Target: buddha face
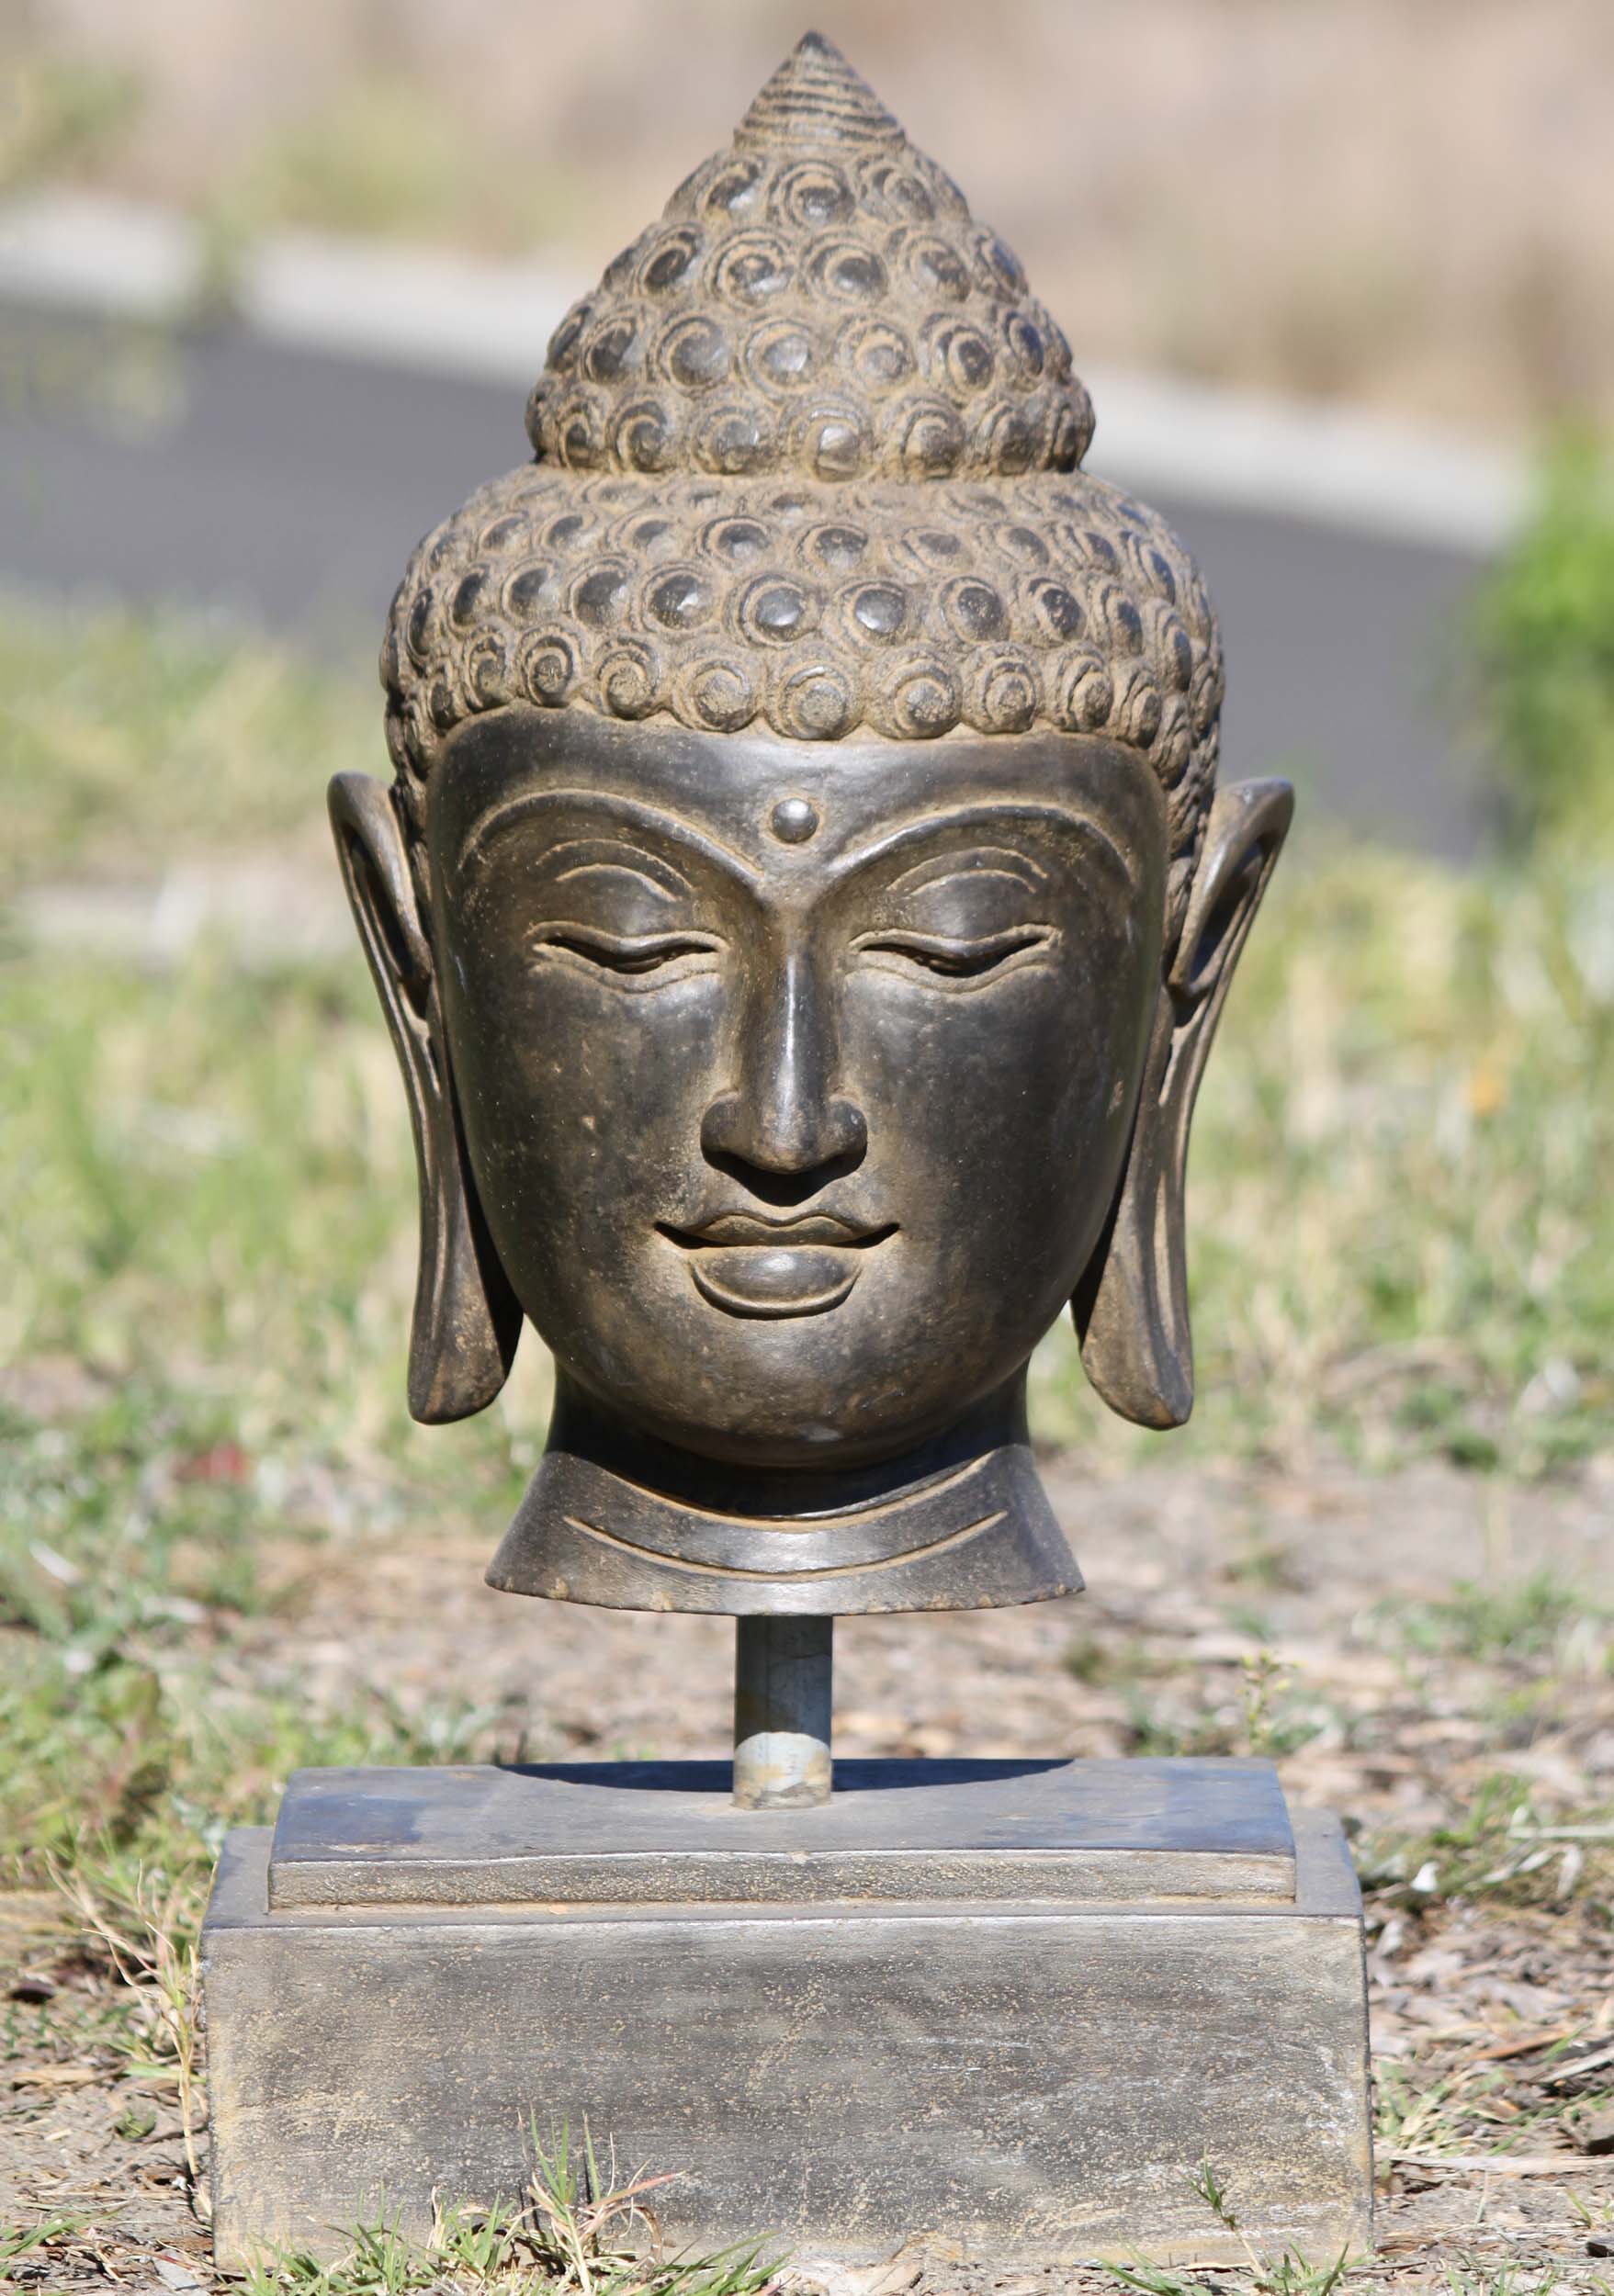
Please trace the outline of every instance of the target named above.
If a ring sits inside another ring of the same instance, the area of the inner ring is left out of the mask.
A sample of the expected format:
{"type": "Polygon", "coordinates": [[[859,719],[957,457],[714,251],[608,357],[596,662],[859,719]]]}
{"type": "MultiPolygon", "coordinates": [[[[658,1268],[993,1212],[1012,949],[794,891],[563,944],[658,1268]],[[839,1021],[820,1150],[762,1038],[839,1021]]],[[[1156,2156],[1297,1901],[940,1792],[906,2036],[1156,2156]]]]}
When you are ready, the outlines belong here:
{"type": "Polygon", "coordinates": [[[473,719],[453,734],[431,776],[428,827],[438,1010],[471,1179],[503,1276],[570,1380],[636,1428],[704,1456],[754,1466],[849,1468],[902,1453],[1013,1379],[1076,1289],[1112,1207],[1161,985],[1166,806],[1146,760],[1100,738],[1050,733],[897,744],[869,736],[820,746],[513,707],[473,719]]]}

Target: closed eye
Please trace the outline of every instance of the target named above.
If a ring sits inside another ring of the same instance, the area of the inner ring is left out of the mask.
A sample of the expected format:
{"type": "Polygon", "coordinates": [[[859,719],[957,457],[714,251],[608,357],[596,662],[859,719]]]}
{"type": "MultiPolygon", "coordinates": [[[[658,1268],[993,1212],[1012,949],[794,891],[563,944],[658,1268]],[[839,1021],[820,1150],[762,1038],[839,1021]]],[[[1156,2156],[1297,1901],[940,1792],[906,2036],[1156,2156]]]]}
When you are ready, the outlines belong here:
{"type": "Polygon", "coordinates": [[[1044,947],[1053,937],[1053,927],[1029,924],[989,936],[971,940],[903,932],[873,933],[861,937],[854,945],[860,953],[894,956],[925,971],[948,978],[971,978],[991,974],[1022,952],[1044,947]]]}
{"type": "Polygon", "coordinates": [[[641,975],[660,972],[677,963],[682,959],[712,954],[722,945],[713,937],[692,933],[620,936],[596,929],[559,922],[540,929],[533,937],[534,949],[550,949],[587,963],[602,971],[620,975],[641,975]]]}

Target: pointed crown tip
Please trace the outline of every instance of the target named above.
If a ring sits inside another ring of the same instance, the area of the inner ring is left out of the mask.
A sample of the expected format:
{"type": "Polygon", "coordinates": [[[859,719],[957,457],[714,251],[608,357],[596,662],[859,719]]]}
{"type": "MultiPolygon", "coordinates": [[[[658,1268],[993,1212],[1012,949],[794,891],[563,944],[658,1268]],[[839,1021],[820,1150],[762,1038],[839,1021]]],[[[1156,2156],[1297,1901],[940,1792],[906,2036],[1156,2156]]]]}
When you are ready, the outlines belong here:
{"type": "Polygon", "coordinates": [[[825,35],[809,30],[761,89],[736,132],[737,140],[745,141],[844,143],[898,142],[906,140],[899,122],[825,35]]]}

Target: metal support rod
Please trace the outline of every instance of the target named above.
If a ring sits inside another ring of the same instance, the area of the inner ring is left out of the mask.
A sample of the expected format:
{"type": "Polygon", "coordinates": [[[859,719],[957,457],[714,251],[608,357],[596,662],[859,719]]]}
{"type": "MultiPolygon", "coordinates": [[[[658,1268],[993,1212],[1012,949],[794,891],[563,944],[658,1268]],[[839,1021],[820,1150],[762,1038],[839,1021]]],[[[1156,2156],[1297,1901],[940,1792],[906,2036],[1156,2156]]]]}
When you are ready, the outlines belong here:
{"type": "Polygon", "coordinates": [[[735,1804],[745,1809],[816,1806],[831,1798],[832,1616],[741,1616],[737,1620],[733,1785],[735,1804]]]}

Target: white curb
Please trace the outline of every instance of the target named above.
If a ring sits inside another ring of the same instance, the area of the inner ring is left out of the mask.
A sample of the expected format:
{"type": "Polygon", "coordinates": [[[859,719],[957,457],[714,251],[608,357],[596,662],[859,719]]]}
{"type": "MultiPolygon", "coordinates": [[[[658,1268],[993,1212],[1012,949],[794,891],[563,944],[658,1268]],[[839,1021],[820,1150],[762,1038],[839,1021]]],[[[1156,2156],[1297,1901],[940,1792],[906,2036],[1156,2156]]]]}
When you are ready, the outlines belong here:
{"type": "MultiPolygon", "coordinates": [[[[1089,467],[1143,492],[1295,518],[1391,539],[1484,554],[1498,548],[1520,520],[1529,493],[1526,457],[1342,407],[1316,406],[1130,371],[1082,367],[1100,418],[1089,467]]],[[[303,232],[265,238],[245,253],[232,280],[234,304],[245,324],[266,338],[309,349],[530,388],[555,322],[587,282],[542,264],[495,264],[303,232]]],[[[198,303],[206,277],[204,234],[193,221],[161,208],[84,195],[49,194],[0,209],[0,296],[160,321],[180,319],[198,303]]]]}

